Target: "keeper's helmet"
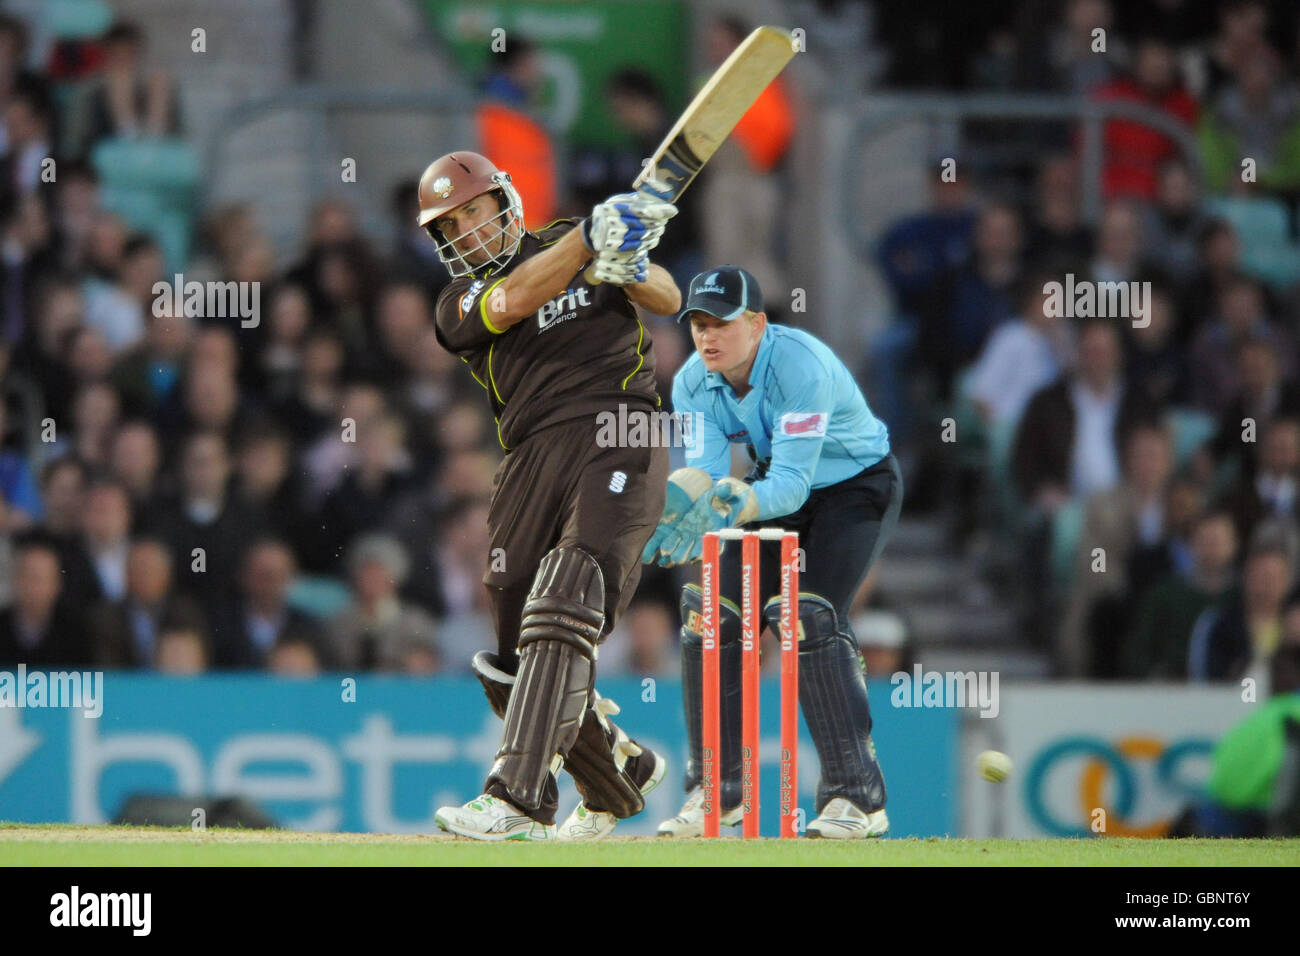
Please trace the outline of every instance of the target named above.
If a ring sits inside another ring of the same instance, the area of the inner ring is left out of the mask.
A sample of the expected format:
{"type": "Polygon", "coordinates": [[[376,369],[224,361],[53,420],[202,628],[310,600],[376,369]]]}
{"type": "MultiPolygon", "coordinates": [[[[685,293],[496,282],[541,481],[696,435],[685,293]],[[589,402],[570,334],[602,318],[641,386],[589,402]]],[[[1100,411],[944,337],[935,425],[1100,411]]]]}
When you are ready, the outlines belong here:
{"type": "Polygon", "coordinates": [[[435,242],[439,257],[453,277],[463,276],[488,266],[500,267],[508,262],[517,251],[524,232],[522,202],[507,173],[500,170],[486,157],[474,152],[460,151],[443,156],[429,165],[421,176],[418,191],[419,208],[418,222],[435,242]],[[445,238],[435,224],[440,217],[471,200],[487,193],[494,193],[499,211],[483,226],[491,235],[462,252],[453,241],[445,238]],[[488,259],[476,266],[467,261],[464,253],[473,253],[480,250],[488,254],[488,259]],[[505,240],[497,253],[489,252],[503,236],[505,240]],[[517,225],[512,239],[510,227],[517,225]]]}

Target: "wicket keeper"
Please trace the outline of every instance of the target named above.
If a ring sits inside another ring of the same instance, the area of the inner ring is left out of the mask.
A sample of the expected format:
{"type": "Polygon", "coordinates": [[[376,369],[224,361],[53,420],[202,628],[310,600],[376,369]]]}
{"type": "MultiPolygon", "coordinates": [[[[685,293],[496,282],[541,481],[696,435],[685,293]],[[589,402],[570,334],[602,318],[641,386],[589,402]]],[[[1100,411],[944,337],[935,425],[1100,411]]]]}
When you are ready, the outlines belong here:
{"type": "MultiPolygon", "coordinates": [[[[688,319],[696,351],[674,376],[673,409],[697,423],[686,453],[687,466],[669,476],[664,515],[642,555],[667,567],[699,560],[704,532],[749,525],[797,531],[804,556],[799,598],[799,697],[821,764],[814,819],[805,829],[808,837],[857,838],[883,835],[888,829],[885,786],[875,753],[863,666],[848,617],[855,595],[897,524],[903,496],[902,478],[883,423],[873,415],[848,369],[824,343],[805,331],[768,322],[757,280],[743,268],[727,264],[694,276],[680,319],[688,319]],[[730,477],[730,444],[744,443],[754,466],[744,481],[730,477]]],[[[729,826],[741,823],[741,548],[723,543],[720,575],[719,642],[721,681],[720,820],[729,826]]],[[[694,582],[685,586],[681,597],[683,694],[690,749],[685,784],[688,796],[679,814],[658,827],[663,836],[700,836],[705,814],[701,786],[702,646],[702,591],[694,582]]],[[[765,621],[774,633],[779,632],[779,541],[763,541],[759,585],[765,621]]]]}

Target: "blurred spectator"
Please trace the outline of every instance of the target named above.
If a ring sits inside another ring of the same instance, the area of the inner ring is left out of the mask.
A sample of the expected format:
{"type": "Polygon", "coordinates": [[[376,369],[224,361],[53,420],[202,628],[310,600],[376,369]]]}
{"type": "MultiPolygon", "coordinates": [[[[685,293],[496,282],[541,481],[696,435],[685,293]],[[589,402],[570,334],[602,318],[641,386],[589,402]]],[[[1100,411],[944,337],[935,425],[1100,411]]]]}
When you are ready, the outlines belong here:
{"type": "MultiPolygon", "coordinates": [[[[763,289],[768,313],[780,319],[782,304],[789,296],[789,286],[774,253],[777,226],[783,219],[783,191],[779,170],[794,135],[796,119],[784,78],[778,77],[766,87],[715,154],[699,184],[701,240],[706,263],[744,263],[763,289]]],[[[713,19],[705,29],[704,48],[711,69],[722,63],[750,32],[749,26],[732,16],[713,19]]]]}
{"type": "MultiPolygon", "coordinates": [[[[1152,424],[1140,424],[1131,430],[1125,443],[1123,480],[1115,488],[1095,494],[1086,500],[1082,529],[1078,540],[1068,603],[1057,640],[1057,653],[1062,676],[1077,678],[1116,677],[1124,639],[1131,629],[1144,590],[1134,578],[1131,562],[1142,552],[1163,557],[1166,535],[1166,494],[1173,467],[1173,445],[1168,429],[1152,424]]],[[[1149,560],[1143,576],[1153,577],[1149,560]]],[[[1166,561],[1162,573],[1171,570],[1166,561]]]]}
{"type": "Polygon", "coordinates": [[[1282,379],[1278,366],[1282,358],[1275,351],[1276,345],[1266,337],[1245,339],[1236,349],[1236,374],[1237,388],[1220,417],[1217,431],[1211,447],[1219,467],[1229,466],[1248,481],[1255,473],[1257,449],[1269,422],[1275,417],[1300,415],[1300,388],[1293,379],[1282,379]]]}
{"type": "Polygon", "coordinates": [[[1222,0],[1218,5],[1218,28],[1208,46],[1207,81],[1207,93],[1214,96],[1234,77],[1239,75],[1250,61],[1267,42],[1269,11],[1266,0],[1222,0]]]}
{"type": "Polygon", "coordinates": [[[1198,268],[1198,245],[1208,220],[1200,208],[1196,182],[1186,162],[1178,158],[1166,161],[1160,169],[1156,201],[1144,209],[1144,247],[1149,250],[1154,264],[1168,277],[1179,282],[1185,282],[1193,278],[1198,268]]]}
{"type": "Polygon", "coordinates": [[[484,100],[475,111],[476,126],[482,153],[500,168],[510,171],[512,182],[521,197],[527,229],[535,230],[555,219],[558,206],[558,185],[553,143],[547,130],[527,112],[540,92],[544,74],[540,50],[531,42],[514,33],[500,52],[494,50],[490,70],[482,85],[484,100]]]}
{"type": "Polygon", "coordinates": [[[37,195],[29,195],[0,210],[0,319],[0,338],[11,347],[21,346],[32,337],[31,316],[39,283],[56,270],[56,254],[51,241],[52,231],[45,204],[37,195]]]}
{"type": "Polygon", "coordinates": [[[357,425],[357,461],[346,472],[340,484],[325,496],[313,525],[313,541],[311,549],[322,569],[334,569],[342,564],[344,552],[356,536],[380,526],[386,516],[391,503],[409,487],[411,466],[409,455],[405,447],[405,427],[400,418],[392,415],[385,415],[363,426],[357,425]]]}
{"type": "Polygon", "coordinates": [[[1112,489],[1120,477],[1120,446],[1131,427],[1141,419],[1150,417],[1153,411],[1143,391],[1125,384],[1121,376],[1119,333],[1113,319],[1086,319],[1079,332],[1078,362],[1076,369],[1035,393],[1026,408],[1015,439],[1012,470],[1021,496],[1051,514],[1068,500],[1112,489]]]}
{"type": "Polygon", "coordinates": [[[0,667],[24,663],[33,668],[81,667],[89,662],[90,654],[81,622],[71,613],[71,604],[60,598],[62,591],[62,571],[57,545],[39,536],[30,536],[18,542],[15,550],[12,588],[13,604],[0,611],[0,667]]]}
{"type": "Polygon", "coordinates": [[[1203,613],[1195,624],[1188,656],[1188,674],[1193,681],[1236,681],[1249,674],[1258,680],[1281,641],[1283,600],[1293,584],[1293,557],[1281,541],[1267,535],[1252,543],[1246,557],[1240,585],[1203,613]]]}
{"type": "Polygon", "coordinates": [[[376,380],[391,383],[401,383],[408,374],[423,334],[432,328],[432,306],[420,286],[407,282],[386,284],[380,291],[377,300],[376,324],[378,335],[378,347],[375,351],[373,373],[376,380]]]}
{"type": "MultiPolygon", "coordinates": [[[[1162,163],[1176,154],[1176,145],[1167,136],[1137,121],[1128,119],[1112,119],[1105,124],[1103,136],[1106,155],[1103,176],[1103,193],[1107,198],[1128,197],[1150,200],[1156,198],[1158,172],[1162,163]]],[[[1174,51],[1166,40],[1151,36],[1138,41],[1131,75],[1108,83],[1095,91],[1093,98],[1101,102],[1122,102],[1142,105],[1163,113],[1176,122],[1191,127],[1197,119],[1197,103],[1180,85],[1174,51]]]]}
{"type": "Polygon", "coordinates": [[[339,487],[348,472],[359,460],[358,442],[375,423],[389,414],[382,390],[373,385],[357,383],[347,386],[335,408],[324,412],[321,431],[310,437],[315,439],[303,454],[305,488],[309,504],[316,508],[327,494],[339,487]]]}
{"type": "Polygon", "coordinates": [[[239,581],[239,597],[227,603],[213,621],[213,666],[220,668],[264,669],[274,647],[290,635],[314,644],[318,641],[316,624],[309,618],[288,605],[288,593],[297,571],[293,553],[283,541],[264,538],[251,545],[245,555],[239,581]]]}
{"type": "Polygon", "coordinates": [[[1109,202],[1103,210],[1097,236],[1096,250],[1089,264],[1089,277],[1095,282],[1126,282],[1144,279],[1150,267],[1145,258],[1141,214],[1136,204],[1125,200],[1109,202]]]}
{"type": "Polygon", "coordinates": [[[141,235],[124,236],[118,253],[115,232],[119,225],[115,217],[103,215],[92,232],[92,246],[97,234],[112,245],[101,274],[90,276],[84,284],[86,321],[104,334],[115,353],[123,352],[138,344],[144,333],[146,315],[151,314],[152,284],[162,272],[161,252],[153,240],[141,235]]]}
{"type": "Polygon", "coordinates": [[[52,103],[43,88],[28,83],[13,89],[4,108],[5,149],[0,156],[0,211],[16,206],[23,198],[36,193],[42,184],[43,164],[52,156],[54,112],[52,103]]]}
{"type": "Polygon", "coordinates": [[[0,495],[4,508],[4,520],[0,524],[0,534],[18,532],[30,527],[42,518],[43,512],[40,494],[24,451],[10,448],[5,440],[8,436],[8,408],[0,401],[0,495]]]}
{"type": "Polygon", "coordinates": [[[97,478],[90,483],[87,490],[84,517],[84,537],[86,550],[96,573],[100,594],[110,601],[120,600],[126,595],[129,537],[132,521],[130,499],[124,487],[111,479],[97,478]]]}
{"type": "Polygon", "coordinates": [[[432,302],[436,300],[438,295],[450,278],[425,230],[418,225],[418,179],[403,180],[394,187],[391,196],[391,209],[393,218],[392,249],[389,259],[389,271],[395,280],[418,283],[432,302]]]}
{"type": "Polygon", "coordinates": [[[677,659],[676,636],[676,616],[671,607],[656,599],[645,599],[638,597],[632,601],[617,625],[617,633],[610,635],[606,641],[612,660],[604,662],[606,674],[622,674],[640,679],[676,676],[680,671],[677,659]]]}
{"type": "MultiPolygon", "coordinates": [[[[1289,374],[1295,362],[1294,339],[1272,322],[1266,309],[1266,301],[1258,282],[1240,275],[1224,288],[1218,303],[1218,315],[1200,331],[1192,345],[1191,370],[1194,385],[1193,400],[1198,407],[1220,416],[1226,411],[1234,395],[1244,384],[1239,375],[1242,346],[1251,339],[1259,339],[1263,346],[1274,353],[1276,374],[1289,374]]],[[[1266,370],[1260,367],[1261,385],[1275,385],[1277,381],[1267,382],[1266,370]]]]}
{"type": "Polygon", "coordinates": [[[236,464],[236,495],[244,505],[264,515],[272,533],[298,546],[302,545],[301,491],[293,466],[292,449],[288,436],[273,423],[261,422],[244,431],[238,448],[236,464]]]}
{"type": "Polygon", "coordinates": [[[62,592],[65,601],[77,615],[99,596],[98,580],[84,545],[83,524],[88,478],[86,467],[79,459],[70,456],[55,459],[45,464],[40,477],[40,491],[45,513],[40,526],[45,541],[57,549],[63,582],[62,592]]]}
{"type": "Polygon", "coordinates": [[[111,473],[127,490],[131,499],[133,510],[137,510],[150,501],[157,491],[156,484],[161,462],[161,448],[156,431],[147,421],[137,419],[121,422],[113,438],[109,461],[111,473]]]}
{"type": "Polygon", "coordinates": [[[293,393],[273,403],[272,409],[280,421],[290,428],[295,448],[299,450],[328,429],[338,427],[337,411],[342,397],[342,374],[345,358],[344,346],[339,336],[327,327],[317,326],[308,332],[302,344],[300,373],[297,377],[293,393]]]}
{"type": "Polygon", "coordinates": [[[206,639],[201,631],[192,627],[179,626],[161,631],[155,650],[154,667],[161,674],[172,676],[196,676],[208,670],[209,652],[206,639]]]}
{"type": "Polygon", "coordinates": [[[995,204],[984,209],[978,217],[970,261],[934,280],[922,320],[918,348],[918,360],[930,369],[939,387],[939,397],[945,399],[951,396],[953,375],[976,357],[992,331],[1016,312],[1015,297],[1022,275],[1022,232],[1018,212],[1009,205],[995,204]]]}
{"type": "Polygon", "coordinates": [[[1072,328],[1068,320],[1048,309],[1047,283],[1054,280],[1047,274],[1036,274],[1024,283],[1021,299],[1023,306],[1018,317],[1005,322],[994,331],[971,370],[970,396],[985,423],[1014,425],[1020,418],[1027,403],[1036,392],[1054,381],[1072,365],[1074,345],[1072,328]]]}
{"type": "Polygon", "coordinates": [[[1225,496],[1224,506],[1233,514],[1241,540],[1250,540],[1257,526],[1267,519],[1283,523],[1298,531],[1297,521],[1300,517],[1300,502],[1296,499],[1300,488],[1300,420],[1290,417],[1275,419],[1261,426],[1259,464],[1252,474],[1242,476],[1225,496]]]}
{"type": "Polygon", "coordinates": [[[275,289],[269,300],[269,327],[265,344],[259,351],[252,377],[258,391],[273,408],[291,401],[301,381],[304,345],[313,320],[310,300],[304,289],[294,284],[282,284],[275,289]]]}
{"type": "Polygon", "coordinates": [[[380,535],[368,535],[355,543],[348,553],[348,573],[353,596],[351,605],[328,624],[329,640],[339,667],[344,670],[402,671],[409,658],[421,651],[440,659],[434,622],[423,611],[402,601],[397,594],[409,571],[409,561],[400,544],[393,538],[380,535]]]}
{"type": "Polygon", "coordinates": [[[1293,84],[1287,83],[1281,62],[1270,46],[1260,45],[1238,67],[1235,82],[1222,90],[1202,120],[1199,131],[1200,147],[1210,188],[1219,192],[1245,193],[1256,188],[1243,182],[1243,159],[1250,158],[1256,165],[1256,182],[1266,190],[1290,192],[1300,188],[1300,102],[1293,84]]]}
{"type": "Polygon", "coordinates": [[[887,680],[892,675],[899,672],[911,672],[913,652],[906,624],[899,615],[891,611],[874,609],[862,611],[853,618],[852,628],[860,649],[868,679],[887,680]]]}
{"type": "Polygon", "coordinates": [[[101,210],[98,176],[89,162],[63,161],[59,166],[55,196],[54,225],[58,254],[58,268],[68,272],[80,272],[87,266],[91,230],[101,210]]]}
{"type": "Polygon", "coordinates": [[[157,137],[174,135],[180,131],[180,119],[176,93],[171,78],[163,70],[144,71],[145,37],[137,25],[119,20],[106,34],[103,41],[104,69],[101,83],[92,95],[88,144],[92,145],[105,137],[157,137]]]}
{"type": "Polygon", "coordinates": [[[1190,384],[1186,351],[1180,346],[1177,336],[1180,324],[1175,311],[1176,306],[1167,291],[1157,286],[1152,286],[1148,302],[1147,324],[1132,328],[1124,375],[1130,387],[1143,389],[1157,407],[1183,406],[1189,402],[1190,384]]]}
{"type": "Polygon", "coordinates": [[[1187,676],[1188,649],[1201,613],[1224,595],[1232,585],[1237,543],[1234,521],[1226,512],[1211,512],[1199,517],[1192,538],[1193,565],[1189,574],[1176,569],[1155,585],[1140,606],[1133,635],[1123,654],[1125,673],[1140,679],[1156,678],[1182,680],[1187,676]]]}
{"type": "Polygon", "coordinates": [[[36,328],[13,356],[14,365],[27,370],[39,387],[45,413],[57,423],[66,423],[72,388],[72,378],[64,360],[64,348],[70,334],[84,321],[84,303],[78,287],[70,280],[53,278],[41,285],[36,298],[36,328]]]}
{"type": "Polygon", "coordinates": [[[1032,207],[1029,212],[1026,246],[1036,268],[1066,271],[1088,261],[1093,247],[1093,232],[1082,219],[1078,163],[1072,156],[1049,157],[1039,169],[1032,207]]]}
{"type": "Polygon", "coordinates": [[[119,390],[125,407],[131,415],[154,417],[160,409],[171,401],[183,371],[185,358],[193,339],[193,323],[188,316],[153,315],[151,310],[146,321],[145,335],[140,343],[119,357],[110,376],[119,390]]]}
{"type": "Polygon", "coordinates": [[[1216,219],[1208,222],[1198,235],[1198,268],[1191,280],[1183,286],[1179,299],[1185,322],[1179,333],[1179,342],[1190,342],[1213,314],[1227,287],[1238,280],[1241,274],[1241,245],[1235,230],[1226,220],[1216,219]]]}
{"type": "Polygon", "coordinates": [[[173,558],[165,543],[155,538],[140,537],[130,543],[125,570],[125,594],[118,599],[101,602],[89,614],[89,630],[92,636],[95,665],[108,668],[146,668],[152,667],[161,632],[176,628],[206,631],[203,612],[192,599],[174,589],[173,558]]]}
{"type": "Polygon", "coordinates": [[[1044,36],[1043,15],[1050,16],[1062,7],[1057,4],[1032,3],[1019,5],[1018,85],[1023,89],[1037,93],[1058,92],[1076,96],[1091,95],[1114,77],[1115,63],[1127,62],[1127,48],[1119,34],[1112,30],[1113,10],[1109,0],[1069,0],[1064,4],[1059,23],[1050,27],[1044,36]],[[1106,55],[1097,55],[1095,30],[1103,30],[1107,41],[1106,55]]]}
{"type": "MultiPolygon", "coordinates": [[[[495,629],[483,574],[492,562],[486,504],[483,500],[461,499],[448,508],[432,548],[426,545],[412,554],[427,555],[420,576],[438,588],[438,603],[441,617],[440,644],[448,667],[460,671],[467,669],[474,652],[491,647],[495,637],[495,629]]],[[[499,560],[506,560],[504,555],[495,555],[499,560]]]]}
{"type": "Polygon", "coordinates": [[[263,516],[228,493],[231,466],[227,442],[219,432],[197,431],[185,438],[179,450],[179,492],[161,500],[148,515],[147,528],[164,539],[177,557],[181,571],[177,583],[197,598],[208,615],[214,617],[232,596],[248,541],[249,530],[265,526],[263,516]]]}
{"type": "Polygon", "coordinates": [[[282,677],[301,678],[310,678],[318,676],[321,672],[322,668],[318,647],[310,640],[293,632],[288,632],[277,641],[268,655],[267,670],[270,674],[282,677]]]}
{"type": "MultiPolygon", "coordinates": [[[[71,427],[71,444],[73,453],[89,467],[96,468],[107,466],[111,451],[111,442],[120,417],[120,403],[117,393],[110,385],[101,382],[86,385],[76,391],[73,403],[71,427]]],[[[55,446],[57,451],[63,449],[61,442],[55,446]]]]}

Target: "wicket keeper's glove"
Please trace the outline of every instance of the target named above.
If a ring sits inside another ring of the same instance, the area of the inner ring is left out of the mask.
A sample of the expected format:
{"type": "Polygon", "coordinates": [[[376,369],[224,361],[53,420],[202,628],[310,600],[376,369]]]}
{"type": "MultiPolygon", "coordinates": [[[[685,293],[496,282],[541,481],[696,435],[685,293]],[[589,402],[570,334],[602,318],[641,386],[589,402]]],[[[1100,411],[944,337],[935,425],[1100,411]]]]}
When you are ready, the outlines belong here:
{"type": "Polygon", "coordinates": [[[677,523],[670,534],[660,546],[661,555],[660,564],[665,567],[692,562],[702,554],[703,534],[727,527],[734,527],[754,520],[758,511],[758,502],[751,486],[735,478],[728,477],[720,480],[708,494],[703,495],[677,523]]]}
{"type": "Polygon", "coordinates": [[[706,472],[699,468],[683,467],[669,474],[664,511],[659,523],[643,550],[642,563],[649,563],[656,560],[661,545],[679,519],[702,497],[712,490],[713,482],[706,472]]]}

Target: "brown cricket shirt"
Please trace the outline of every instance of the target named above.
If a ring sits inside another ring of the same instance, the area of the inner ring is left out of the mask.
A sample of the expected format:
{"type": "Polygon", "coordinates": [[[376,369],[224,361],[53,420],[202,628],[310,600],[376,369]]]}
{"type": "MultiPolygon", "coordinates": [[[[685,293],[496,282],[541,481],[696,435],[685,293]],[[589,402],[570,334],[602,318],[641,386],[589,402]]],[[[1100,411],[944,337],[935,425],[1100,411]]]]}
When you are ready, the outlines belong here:
{"type": "Polygon", "coordinates": [[[516,255],[504,268],[453,280],[441,293],[436,308],[437,338],[443,346],[466,362],[477,380],[487,391],[503,448],[513,449],[527,436],[547,426],[617,408],[618,403],[660,405],[655,386],[651,338],[621,286],[607,284],[589,285],[579,271],[562,291],[524,320],[501,332],[492,327],[490,306],[493,290],[520,264],[556,242],[577,224],[575,220],[560,220],[536,232],[526,234],[516,255]]]}

